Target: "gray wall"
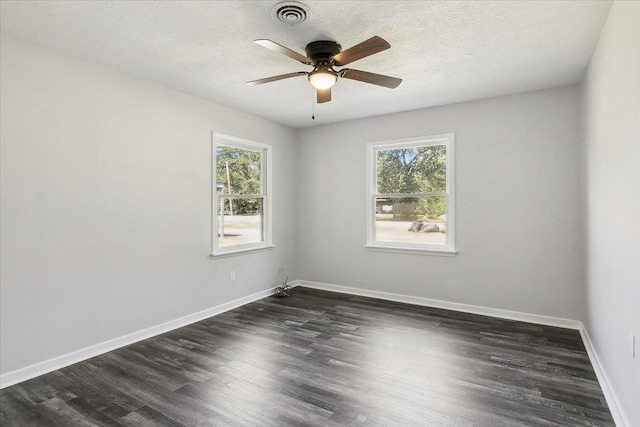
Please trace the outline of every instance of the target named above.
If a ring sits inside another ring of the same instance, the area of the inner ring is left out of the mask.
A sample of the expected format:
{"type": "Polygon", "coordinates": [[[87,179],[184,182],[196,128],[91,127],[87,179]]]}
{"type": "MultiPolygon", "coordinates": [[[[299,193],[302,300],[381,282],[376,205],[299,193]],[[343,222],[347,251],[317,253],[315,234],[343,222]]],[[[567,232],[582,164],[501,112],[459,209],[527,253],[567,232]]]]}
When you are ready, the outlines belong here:
{"type": "Polygon", "coordinates": [[[1,373],[5,373],[270,288],[284,278],[277,271],[282,265],[295,277],[293,222],[295,135],[291,129],[241,112],[235,111],[2,35],[1,56],[1,266],[1,373]],[[210,260],[210,136],[211,130],[272,144],[274,173],[274,250],[223,259],[210,260]],[[236,271],[237,282],[229,284],[229,271],[236,271]]]}
{"type": "Polygon", "coordinates": [[[298,270],[300,279],[414,296],[572,319],[582,319],[583,291],[580,192],[579,95],[577,86],[509,96],[346,122],[299,131],[300,147],[298,166],[297,222],[298,270]],[[367,142],[446,133],[455,132],[456,228],[458,254],[454,257],[430,256],[365,251],[365,146],[367,142]]]}
{"type": "Polygon", "coordinates": [[[632,425],[640,425],[640,357],[630,358],[628,332],[640,333],[640,166],[640,98],[639,3],[615,2],[581,89],[568,87],[366,119],[297,131],[2,35],[0,68],[1,275],[0,300],[0,373],[5,373],[270,288],[281,279],[277,268],[285,266],[293,278],[573,319],[584,319],[602,365],[632,425]],[[366,142],[451,132],[456,133],[457,257],[441,257],[365,251],[365,146],[366,142]],[[274,144],[274,250],[210,261],[210,134],[211,130],[274,144]],[[237,283],[227,282],[230,270],[236,271],[237,283]],[[582,112],[582,148],[578,110],[582,112]]]}
{"type": "Polygon", "coordinates": [[[629,426],[640,426],[640,24],[640,2],[615,2],[610,13],[582,84],[582,117],[585,161],[586,219],[587,253],[586,326],[601,363],[628,418],[629,426]],[[636,358],[632,358],[629,343],[629,334],[632,330],[636,336],[636,358]]]}

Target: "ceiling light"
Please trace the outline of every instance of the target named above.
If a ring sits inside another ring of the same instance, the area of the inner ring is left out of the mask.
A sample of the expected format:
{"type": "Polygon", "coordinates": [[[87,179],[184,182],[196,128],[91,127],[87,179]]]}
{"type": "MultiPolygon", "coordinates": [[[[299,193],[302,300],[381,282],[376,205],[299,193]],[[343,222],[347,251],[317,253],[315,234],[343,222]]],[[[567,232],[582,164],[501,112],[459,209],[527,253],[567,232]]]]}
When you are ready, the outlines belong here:
{"type": "Polygon", "coordinates": [[[324,90],[329,89],[334,86],[337,80],[337,73],[331,70],[327,67],[322,67],[312,72],[308,75],[308,79],[312,86],[319,90],[324,90]]]}

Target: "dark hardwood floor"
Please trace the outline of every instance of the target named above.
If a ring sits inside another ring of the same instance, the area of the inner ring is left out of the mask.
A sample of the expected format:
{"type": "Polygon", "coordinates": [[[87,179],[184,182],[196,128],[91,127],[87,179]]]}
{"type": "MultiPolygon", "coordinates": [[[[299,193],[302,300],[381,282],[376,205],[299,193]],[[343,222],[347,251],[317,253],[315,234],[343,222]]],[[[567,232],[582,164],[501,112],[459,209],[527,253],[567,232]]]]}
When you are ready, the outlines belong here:
{"type": "Polygon", "coordinates": [[[580,337],[576,331],[296,287],[293,296],[283,299],[270,297],[174,331],[117,350],[0,391],[0,425],[6,426],[437,426],[614,426],[612,418],[580,337]]]}

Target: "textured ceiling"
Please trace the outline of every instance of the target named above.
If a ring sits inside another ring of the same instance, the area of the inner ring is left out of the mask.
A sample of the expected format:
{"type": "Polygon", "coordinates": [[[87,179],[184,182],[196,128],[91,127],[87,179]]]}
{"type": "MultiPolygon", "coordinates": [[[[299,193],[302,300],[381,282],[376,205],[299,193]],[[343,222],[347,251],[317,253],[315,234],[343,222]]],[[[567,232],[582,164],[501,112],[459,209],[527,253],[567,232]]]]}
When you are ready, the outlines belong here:
{"type": "Polygon", "coordinates": [[[338,121],[576,83],[581,79],[612,4],[607,1],[303,1],[311,10],[311,18],[293,27],[271,18],[271,9],[278,1],[4,1],[0,3],[0,30],[5,33],[71,54],[224,105],[261,116],[297,128],[338,121]],[[301,70],[308,71],[309,67],[252,43],[256,38],[268,38],[302,53],[307,42],[322,39],[336,40],[346,49],[374,35],[381,36],[391,44],[391,49],[353,63],[349,67],[403,78],[403,82],[396,90],[343,79],[333,88],[333,102],[316,106],[316,120],[311,120],[313,92],[305,77],[299,77],[258,86],[246,86],[245,81],[301,70]]]}

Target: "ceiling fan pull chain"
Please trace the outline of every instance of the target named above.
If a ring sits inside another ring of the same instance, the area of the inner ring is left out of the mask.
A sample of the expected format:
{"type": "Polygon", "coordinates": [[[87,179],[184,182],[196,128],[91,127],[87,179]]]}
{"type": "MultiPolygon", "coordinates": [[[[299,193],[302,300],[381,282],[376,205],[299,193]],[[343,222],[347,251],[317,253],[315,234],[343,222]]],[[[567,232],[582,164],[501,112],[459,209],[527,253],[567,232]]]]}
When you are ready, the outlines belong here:
{"type": "Polygon", "coordinates": [[[330,104],[330,127],[333,127],[333,109],[332,105],[334,104],[330,104]]]}
{"type": "Polygon", "coordinates": [[[316,90],[312,91],[312,120],[315,120],[315,91],[316,90]]]}

